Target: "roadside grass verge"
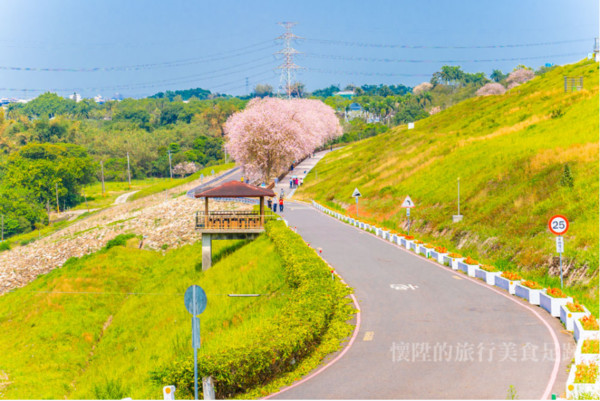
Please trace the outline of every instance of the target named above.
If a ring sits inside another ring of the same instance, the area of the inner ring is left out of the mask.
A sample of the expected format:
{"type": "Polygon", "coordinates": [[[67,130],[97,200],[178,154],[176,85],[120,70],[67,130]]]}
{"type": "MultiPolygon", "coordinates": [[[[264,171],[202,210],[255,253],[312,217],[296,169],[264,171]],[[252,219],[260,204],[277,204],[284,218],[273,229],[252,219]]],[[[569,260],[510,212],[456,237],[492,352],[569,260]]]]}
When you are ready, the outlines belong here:
{"type": "MultiPolygon", "coordinates": [[[[345,322],[351,318],[353,310],[347,297],[351,290],[338,280],[332,280],[328,266],[299,236],[290,230],[280,221],[272,221],[267,224],[267,236],[273,243],[285,266],[284,288],[272,298],[281,306],[268,319],[248,320],[214,337],[205,337],[199,352],[198,368],[199,376],[213,376],[218,398],[253,398],[259,395],[265,395],[281,386],[289,384],[318,365],[325,354],[340,349],[340,339],[349,335],[352,327],[345,322]]],[[[193,358],[188,356],[173,363],[162,366],[153,373],[154,380],[161,385],[175,384],[185,397],[193,392],[193,358]]]]}
{"type": "Polygon", "coordinates": [[[0,297],[0,374],[6,375],[9,385],[3,388],[2,397],[12,399],[117,398],[162,399],[161,386],[151,380],[150,372],[160,366],[192,354],[190,316],[183,305],[183,293],[190,284],[199,284],[207,291],[209,305],[202,317],[202,341],[219,348],[231,340],[231,329],[243,337],[245,324],[260,326],[262,320],[274,317],[289,300],[280,294],[287,292],[282,261],[268,237],[263,236],[249,243],[238,241],[215,241],[215,257],[222,259],[205,272],[195,270],[201,258],[201,244],[189,245],[164,253],[118,246],[66,262],[64,266],[38,278],[30,284],[0,297]],[[228,293],[257,293],[270,295],[255,298],[229,298],[228,293]]]}
{"type": "Polygon", "coordinates": [[[354,217],[357,209],[351,194],[356,187],[361,191],[359,210],[360,219],[398,233],[407,233],[406,211],[399,206],[408,194],[417,205],[411,212],[411,233],[425,241],[449,248],[488,264],[502,264],[502,269],[521,270],[524,276],[557,287],[559,270],[554,238],[547,228],[547,222],[553,214],[568,216],[571,225],[565,237],[564,264],[568,274],[564,284],[598,316],[599,215],[598,158],[598,63],[583,61],[576,64],[558,67],[502,95],[472,98],[416,123],[415,128],[397,127],[385,133],[347,146],[324,157],[305,179],[295,196],[306,201],[313,199],[326,206],[354,217]],[[584,90],[564,93],[563,76],[583,76],[584,90]],[[457,180],[460,176],[462,222],[452,224],[452,215],[457,214],[457,180]]]}

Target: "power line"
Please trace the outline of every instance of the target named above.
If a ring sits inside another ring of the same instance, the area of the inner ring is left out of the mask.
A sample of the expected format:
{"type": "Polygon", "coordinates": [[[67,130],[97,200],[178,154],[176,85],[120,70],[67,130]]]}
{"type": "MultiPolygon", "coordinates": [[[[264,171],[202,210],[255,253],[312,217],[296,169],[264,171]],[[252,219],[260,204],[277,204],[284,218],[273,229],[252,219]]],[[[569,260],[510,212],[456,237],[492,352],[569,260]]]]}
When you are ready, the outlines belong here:
{"type": "Polygon", "coordinates": [[[340,45],[358,47],[389,48],[408,49],[487,49],[510,48],[535,47],[540,46],[546,46],[584,42],[588,42],[592,40],[591,38],[566,40],[562,41],[546,42],[511,44],[487,45],[469,45],[459,46],[437,45],[422,45],[400,44],[389,44],[377,43],[355,42],[324,39],[310,38],[306,38],[307,41],[329,45],[340,45]]]}
{"type": "Polygon", "coordinates": [[[215,61],[219,61],[259,52],[264,50],[271,49],[275,46],[271,41],[267,41],[272,43],[268,46],[265,46],[252,50],[247,49],[266,43],[264,42],[239,49],[196,58],[184,59],[158,63],[153,63],[119,66],[97,67],[81,67],[77,68],[71,67],[31,67],[9,66],[0,66],[0,70],[11,71],[44,72],[101,72],[124,71],[136,71],[157,68],[168,68],[184,66],[215,61]],[[223,55],[234,52],[238,53],[227,55],[223,55]]]}
{"type": "Polygon", "coordinates": [[[333,74],[355,75],[374,76],[379,76],[394,77],[398,76],[403,77],[431,77],[431,74],[421,74],[399,73],[379,73],[370,71],[368,72],[343,71],[337,70],[331,70],[316,68],[307,68],[308,71],[318,72],[322,73],[333,74]]]}
{"type": "Polygon", "coordinates": [[[61,92],[83,91],[137,89],[148,88],[166,85],[186,83],[195,82],[201,79],[213,79],[231,75],[232,74],[254,70],[263,67],[272,65],[271,60],[260,64],[249,66],[245,63],[240,64],[200,74],[196,74],[165,80],[128,84],[107,86],[95,87],[82,87],[60,88],[45,88],[41,89],[33,88],[0,88],[0,90],[7,91],[13,91],[17,92],[21,91],[42,92],[46,91],[61,92]],[[222,72],[243,66],[243,69],[234,71],[222,72]]]}
{"type": "Polygon", "coordinates": [[[450,59],[442,60],[420,59],[405,59],[383,58],[362,57],[333,55],[329,54],[324,54],[306,53],[306,57],[325,59],[355,61],[378,62],[393,63],[478,63],[491,62],[514,61],[556,58],[560,57],[581,56],[582,52],[578,52],[574,53],[557,54],[538,56],[530,56],[507,58],[483,59],[450,59]]]}

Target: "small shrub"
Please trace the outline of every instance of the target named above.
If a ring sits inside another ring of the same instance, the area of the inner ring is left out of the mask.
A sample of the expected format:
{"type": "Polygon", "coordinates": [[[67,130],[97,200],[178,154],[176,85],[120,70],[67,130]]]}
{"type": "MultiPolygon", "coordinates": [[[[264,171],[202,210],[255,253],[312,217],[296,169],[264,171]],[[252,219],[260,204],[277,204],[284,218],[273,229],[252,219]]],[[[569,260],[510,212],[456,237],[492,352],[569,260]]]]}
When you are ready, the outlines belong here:
{"type": "Polygon", "coordinates": [[[164,250],[168,249],[169,245],[165,243],[166,244],[161,245],[161,249],[164,250]]]}
{"type": "Polygon", "coordinates": [[[561,186],[568,187],[572,188],[574,185],[574,181],[569,164],[565,164],[561,178],[560,183],[561,186]]]}
{"type": "Polygon", "coordinates": [[[131,233],[127,234],[120,234],[118,235],[114,238],[108,241],[105,247],[106,250],[113,248],[111,247],[120,246],[126,246],[127,241],[132,238],[136,237],[136,235],[131,233]]]}
{"type": "Polygon", "coordinates": [[[0,252],[9,250],[11,249],[9,241],[4,241],[0,242],[0,252]]]}
{"type": "Polygon", "coordinates": [[[562,117],[564,114],[564,112],[562,108],[561,107],[557,107],[551,111],[551,118],[554,119],[562,117]]]}
{"type": "Polygon", "coordinates": [[[127,392],[124,388],[120,380],[110,380],[105,380],[104,384],[99,384],[95,385],[93,390],[95,398],[100,400],[105,399],[110,399],[114,400],[126,398],[127,392]]]}

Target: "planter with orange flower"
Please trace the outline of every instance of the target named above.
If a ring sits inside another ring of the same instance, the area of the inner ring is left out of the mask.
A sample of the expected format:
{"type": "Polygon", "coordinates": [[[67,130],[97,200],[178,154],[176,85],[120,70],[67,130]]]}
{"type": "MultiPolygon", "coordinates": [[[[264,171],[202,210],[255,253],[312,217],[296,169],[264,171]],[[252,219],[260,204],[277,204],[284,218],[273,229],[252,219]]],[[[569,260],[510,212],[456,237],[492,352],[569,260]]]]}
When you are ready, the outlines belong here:
{"type": "Polygon", "coordinates": [[[464,272],[469,276],[471,277],[475,277],[475,273],[477,269],[478,271],[479,266],[479,262],[475,260],[470,257],[467,257],[466,259],[457,263],[458,269],[464,272]]]}
{"type": "Polygon", "coordinates": [[[396,234],[395,237],[396,237],[394,242],[398,245],[401,246],[401,238],[402,240],[405,236],[405,234],[396,234]]]}
{"type": "Polygon", "coordinates": [[[599,368],[597,363],[591,362],[593,363],[581,363],[572,365],[567,379],[566,392],[567,399],[600,399],[600,385],[599,368]]]}
{"type": "Polygon", "coordinates": [[[415,252],[418,254],[425,254],[424,247],[425,243],[424,242],[419,240],[415,240],[413,244],[415,252]],[[421,247],[423,247],[423,252],[421,252],[421,247]]]}
{"type": "Polygon", "coordinates": [[[530,304],[535,305],[540,305],[540,294],[543,290],[543,286],[534,281],[529,280],[525,280],[518,283],[515,287],[515,295],[522,298],[528,300],[530,304]]]}
{"type": "Polygon", "coordinates": [[[590,314],[589,310],[575,300],[571,302],[567,302],[567,304],[563,306],[560,306],[560,320],[565,326],[568,331],[574,331],[575,321],[581,318],[590,314]]]}
{"type": "Polygon", "coordinates": [[[592,337],[582,340],[577,343],[577,347],[575,353],[575,363],[577,364],[584,363],[588,364],[593,362],[597,364],[600,363],[600,336],[597,335],[592,337]]]}
{"type": "Polygon", "coordinates": [[[443,264],[450,266],[453,270],[457,270],[458,268],[458,263],[463,261],[465,258],[461,255],[457,253],[450,253],[444,257],[444,262],[443,264]]]}
{"type": "Polygon", "coordinates": [[[427,257],[425,258],[430,258],[431,252],[434,248],[435,247],[433,244],[427,243],[426,244],[422,244],[420,248],[420,253],[421,253],[427,257]]]}
{"type": "Polygon", "coordinates": [[[444,257],[448,254],[448,250],[444,247],[440,246],[436,246],[433,250],[430,251],[430,257],[431,257],[441,264],[444,264],[444,257]]]}
{"type": "Polygon", "coordinates": [[[494,277],[494,285],[507,291],[514,296],[515,290],[516,285],[520,282],[521,278],[522,277],[518,274],[510,271],[506,271],[501,274],[494,277]]]}
{"type": "Polygon", "coordinates": [[[594,315],[590,314],[579,319],[575,320],[574,329],[574,337],[576,341],[583,340],[590,338],[593,338],[598,335],[600,327],[594,315]]]}
{"type": "Polygon", "coordinates": [[[401,239],[401,244],[404,248],[409,249],[410,249],[414,241],[414,236],[406,235],[401,239]]]}
{"type": "Polygon", "coordinates": [[[572,301],[572,298],[563,293],[559,288],[548,288],[540,293],[540,306],[547,311],[554,317],[560,317],[560,306],[572,301]]]}
{"type": "Polygon", "coordinates": [[[479,278],[485,281],[489,285],[495,285],[495,276],[500,275],[502,272],[498,270],[495,266],[481,264],[478,269],[475,270],[475,277],[479,278]]]}

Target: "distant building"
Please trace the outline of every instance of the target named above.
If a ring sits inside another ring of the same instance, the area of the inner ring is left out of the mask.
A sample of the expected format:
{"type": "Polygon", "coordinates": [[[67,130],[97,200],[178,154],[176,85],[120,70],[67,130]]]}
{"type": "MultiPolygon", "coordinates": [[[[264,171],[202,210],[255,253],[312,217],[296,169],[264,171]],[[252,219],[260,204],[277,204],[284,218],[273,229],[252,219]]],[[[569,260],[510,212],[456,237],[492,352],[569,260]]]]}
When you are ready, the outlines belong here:
{"type": "Polygon", "coordinates": [[[334,96],[339,96],[347,99],[351,99],[356,95],[354,91],[342,91],[335,93],[334,96]]]}
{"type": "Polygon", "coordinates": [[[97,95],[93,98],[96,103],[101,104],[105,103],[106,100],[99,94],[97,95]]]}
{"type": "Polygon", "coordinates": [[[71,94],[73,95],[69,95],[69,99],[74,100],[77,102],[80,102],[82,99],[81,95],[76,93],[71,94]]]}

